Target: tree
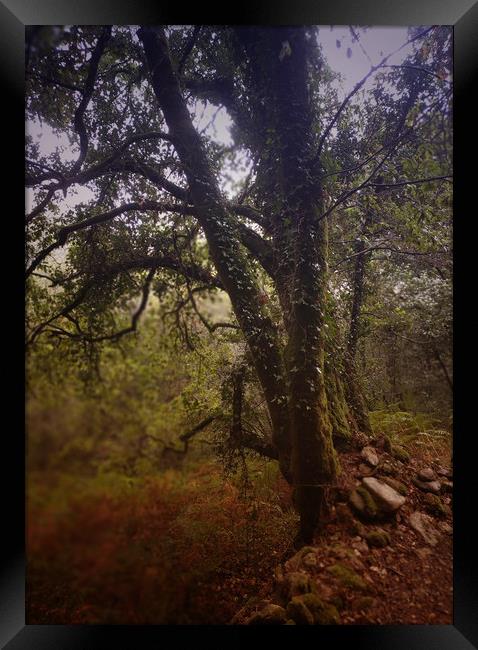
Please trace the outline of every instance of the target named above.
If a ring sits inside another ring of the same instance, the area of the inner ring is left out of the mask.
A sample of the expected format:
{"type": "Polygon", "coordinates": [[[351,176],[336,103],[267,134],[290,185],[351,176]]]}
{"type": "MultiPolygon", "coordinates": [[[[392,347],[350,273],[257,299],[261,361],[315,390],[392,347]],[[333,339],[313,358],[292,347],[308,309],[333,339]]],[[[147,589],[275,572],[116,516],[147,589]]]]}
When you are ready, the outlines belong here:
{"type": "MultiPolygon", "coordinates": [[[[104,27],[32,30],[27,39],[27,110],[31,119],[41,120],[66,137],[78,156],[70,162],[59,148],[45,156],[28,135],[26,186],[34,189],[35,205],[28,213],[29,345],[43,333],[91,346],[135,331],[152,287],[157,293],[179,281],[185,297],[210,333],[219,327],[239,328],[261,387],[272,424],[272,441],[247,440],[249,445],[276,455],[283,475],[293,485],[300,522],[299,542],[310,542],[319,522],[327,487],[334,483],[339,468],[332,437],[349,437],[353,428],[369,430],[364,402],[354,367],[362,299],[364,243],[358,244],[347,354],[341,359],[334,353],[345,346],[334,326],[336,306],[330,290],[328,229],[331,217],[353,197],[366,200],[380,188],[424,181],[408,177],[388,180],[394,168],[399,169],[403,149],[414,150],[422,123],[448,103],[447,69],[448,30],[427,27],[410,34],[409,42],[418,45],[410,62],[383,76],[376,89],[375,108],[363,127],[353,122],[362,105],[352,102],[371,75],[387,67],[387,54],[340,103],[330,83],[334,76],[321,55],[315,28],[292,27],[184,28],[114,28],[104,27]],[[222,146],[199,132],[195,114],[200,107],[222,106],[232,120],[233,147],[222,146]],[[228,293],[236,321],[210,324],[201,313],[196,297],[218,289],[228,293]],[[243,158],[249,169],[233,199],[227,199],[221,187],[221,173],[238,165],[243,158]],[[129,327],[115,330],[117,309],[139,292],[140,300],[129,327]],[[69,208],[60,205],[77,187],[84,188],[80,202],[69,208]],[[68,253],[59,265],[51,255],[66,244],[68,253]],[[38,276],[51,282],[48,290],[38,283],[38,276]],[[424,65],[434,49],[433,63],[424,65]]],[[[236,372],[234,397],[235,435],[241,435],[241,374],[236,372]]],[[[450,175],[433,172],[427,180],[431,184],[450,175]]],[[[362,233],[367,229],[371,216],[366,216],[362,233]]]]}

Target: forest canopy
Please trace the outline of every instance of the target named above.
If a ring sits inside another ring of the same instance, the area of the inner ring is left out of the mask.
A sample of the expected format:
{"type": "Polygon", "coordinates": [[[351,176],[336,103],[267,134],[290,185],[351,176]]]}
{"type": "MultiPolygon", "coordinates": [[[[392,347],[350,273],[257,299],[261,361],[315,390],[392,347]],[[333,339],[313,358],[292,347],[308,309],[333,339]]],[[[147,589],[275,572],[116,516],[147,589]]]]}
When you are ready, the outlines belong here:
{"type": "Polygon", "coordinates": [[[184,452],[202,436],[232,465],[252,453],[278,462],[282,476],[292,488],[300,523],[297,544],[310,543],[327,507],[327,491],[340,472],[338,450],[399,422],[404,432],[433,428],[450,431],[452,394],[452,32],[445,26],[407,28],[399,45],[390,51],[367,51],[367,36],[373,29],[344,27],[332,50],[321,42],[328,27],[66,26],[26,28],[26,328],[29,396],[32,421],[31,456],[39,468],[49,466],[52,450],[75,463],[84,456],[131,475],[141,471],[154,472],[157,448],[184,452]],[[346,84],[336,61],[352,61],[366,61],[366,73],[346,84]],[[46,445],[41,423],[54,411],[65,436],[46,445]]]}

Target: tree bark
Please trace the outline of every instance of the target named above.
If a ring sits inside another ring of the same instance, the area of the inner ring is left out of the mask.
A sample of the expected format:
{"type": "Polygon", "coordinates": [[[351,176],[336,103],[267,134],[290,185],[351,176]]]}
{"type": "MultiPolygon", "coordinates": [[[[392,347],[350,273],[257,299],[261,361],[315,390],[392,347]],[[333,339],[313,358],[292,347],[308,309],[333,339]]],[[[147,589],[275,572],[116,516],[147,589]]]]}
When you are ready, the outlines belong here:
{"type": "MultiPolygon", "coordinates": [[[[353,291],[352,305],[345,361],[345,391],[347,402],[353,413],[357,425],[360,431],[369,435],[372,431],[367,407],[358,375],[356,362],[357,346],[360,334],[360,323],[361,313],[364,297],[364,284],[367,254],[365,241],[360,240],[357,245],[357,254],[355,258],[352,283],[353,291]]],[[[370,222],[370,215],[367,215],[362,234],[365,233],[370,222]]]]}
{"type": "Polygon", "coordinates": [[[296,506],[300,516],[299,542],[310,543],[320,519],[326,487],[334,481],[337,473],[337,461],[332,442],[332,428],[328,412],[324,365],[324,315],[327,286],[327,260],[328,248],[326,219],[321,219],[322,195],[320,185],[311,173],[310,164],[314,149],[313,114],[308,86],[308,66],[311,53],[303,28],[256,29],[240,28],[238,33],[249,57],[252,71],[252,86],[261,112],[267,121],[267,138],[264,144],[262,179],[274,194],[270,226],[277,263],[275,276],[288,336],[286,363],[289,382],[289,400],[292,446],[292,473],[296,506]]]}
{"type": "Polygon", "coordinates": [[[273,441],[278,451],[281,469],[285,477],[290,479],[290,441],[285,374],[276,329],[260,300],[260,291],[245,252],[241,247],[239,231],[233,215],[228,212],[210,165],[200,137],[194,127],[172,66],[164,30],[147,27],[143,27],[138,30],[138,35],[143,44],[151,75],[152,86],[167,123],[177,151],[183,165],[188,182],[190,195],[197,210],[198,219],[204,231],[208,243],[210,255],[225,289],[229,295],[236,316],[247,341],[267,403],[273,425],[273,441]]]}

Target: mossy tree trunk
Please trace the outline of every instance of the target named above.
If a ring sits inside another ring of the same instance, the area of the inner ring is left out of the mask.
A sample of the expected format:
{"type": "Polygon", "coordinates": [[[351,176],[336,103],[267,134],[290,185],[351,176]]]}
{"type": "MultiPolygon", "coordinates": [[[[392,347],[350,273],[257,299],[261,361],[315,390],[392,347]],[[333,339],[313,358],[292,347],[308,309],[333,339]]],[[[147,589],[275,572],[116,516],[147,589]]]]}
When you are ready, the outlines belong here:
{"type": "MultiPolygon", "coordinates": [[[[358,343],[360,334],[361,314],[364,298],[364,285],[367,257],[365,240],[358,240],[356,248],[356,253],[352,283],[353,292],[350,322],[345,359],[345,379],[344,383],[346,399],[360,431],[369,435],[372,431],[367,406],[358,374],[356,360],[358,343]]],[[[366,218],[362,234],[366,233],[371,218],[369,213],[366,218]]]]}
{"type": "Polygon", "coordinates": [[[250,88],[260,100],[258,110],[267,122],[267,138],[264,144],[260,179],[274,199],[275,210],[271,210],[269,226],[272,234],[276,265],[276,285],[283,312],[288,341],[285,355],[287,371],[292,449],[292,474],[295,491],[295,502],[300,515],[300,536],[303,542],[310,542],[319,521],[326,487],[334,481],[337,473],[337,461],[332,442],[332,427],[327,404],[324,362],[324,318],[327,287],[327,221],[321,217],[323,200],[320,184],[311,172],[310,163],[314,156],[317,144],[313,129],[313,115],[308,80],[311,50],[303,28],[253,29],[238,29],[238,36],[246,51],[251,65],[250,88]]]}
{"type": "Polygon", "coordinates": [[[274,277],[281,305],[288,340],[285,350],[281,345],[277,330],[260,299],[260,291],[252,268],[242,247],[235,219],[226,208],[200,138],[193,125],[170,59],[166,37],[161,29],[141,28],[138,33],[143,45],[151,73],[151,82],[188,180],[189,192],[208,243],[210,255],[230,299],[254,361],[255,368],[265,396],[273,427],[273,442],[277,450],[282,473],[295,486],[295,502],[300,515],[300,540],[310,542],[319,521],[326,487],[335,481],[337,461],[332,442],[332,426],[327,403],[324,360],[324,317],[327,286],[327,220],[320,217],[323,206],[321,189],[310,168],[316,144],[312,122],[312,111],[308,82],[308,45],[304,29],[296,28],[237,30],[238,41],[248,55],[252,74],[249,81],[267,121],[267,138],[262,144],[262,181],[271,184],[271,204],[265,211],[269,221],[275,262],[274,277]]]}

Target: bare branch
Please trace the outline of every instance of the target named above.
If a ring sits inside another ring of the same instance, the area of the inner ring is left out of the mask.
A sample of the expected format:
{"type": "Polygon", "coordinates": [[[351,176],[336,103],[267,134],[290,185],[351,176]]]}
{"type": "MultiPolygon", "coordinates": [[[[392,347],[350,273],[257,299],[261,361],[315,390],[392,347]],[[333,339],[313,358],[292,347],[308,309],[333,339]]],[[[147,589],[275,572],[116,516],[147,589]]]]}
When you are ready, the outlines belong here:
{"type": "Polygon", "coordinates": [[[101,34],[93,51],[80,103],[75,112],[74,119],[74,127],[80,139],[80,154],[71,171],[72,174],[76,174],[80,169],[87,155],[88,143],[88,137],[84,120],[84,114],[92,96],[94,89],[99,63],[111,34],[111,26],[104,26],[101,34]]]}
{"type": "Polygon", "coordinates": [[[192,33],[189,38],[187,42],[177,69],[179,75],[181,75],[183,69],[188,57],[195,45],[199,36],[200,31],[202,26],[200,25],[195,25],[192,33]]]}

